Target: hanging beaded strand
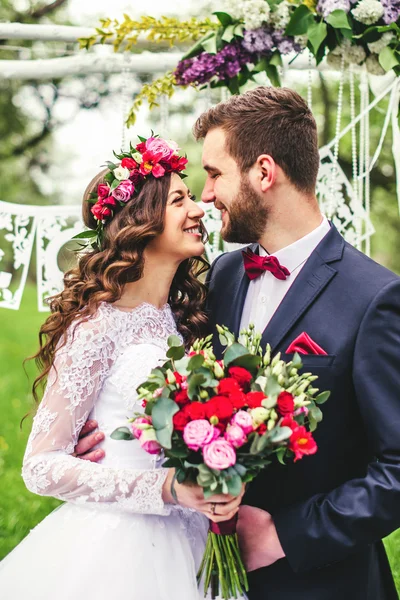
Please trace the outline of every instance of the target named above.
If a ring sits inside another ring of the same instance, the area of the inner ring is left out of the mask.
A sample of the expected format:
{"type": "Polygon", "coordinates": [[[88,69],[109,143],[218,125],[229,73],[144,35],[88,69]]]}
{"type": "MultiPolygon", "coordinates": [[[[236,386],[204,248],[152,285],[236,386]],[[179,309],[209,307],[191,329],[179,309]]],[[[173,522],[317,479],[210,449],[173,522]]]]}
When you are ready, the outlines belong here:
{"type": "Polygon", "coordinates": [[[339,138],[343,105],[344,70],[344,53],[341,57],[340,76],[338,96],[337,114],[335,132],[335,142],[333,154],[333,161],[328,195],[327,210],[327,217],[332,218],[334,214],[336,206],[335,201],[335,190],[337,171],[339,148],[339,138]]]}
{"type": "MultiPolygon", "coordinates": [[[[356,244],[357,248],[361,249],[362,227],[362,220],[360,215],[357,210],[357,206],[359,206],[358,183],[358,169],[357,146],[357,131],[356,124],[354,124],[351,130],[352,165],[352,199],[353,211],[355,216],[354,220],[354,224],[356,235],[356,244]]],[[[354,70],[354,66],[350,63],[349,72],[350,109],[350,115],[351,123],[354,123],[355,117],[355,93],[354,70]]]]}
{"type": "MultiPolygon", "coordinates": [[[[370,111],[368,111],[365,116],[365,146],[364,150],[365,154],[364,160],[365,170],[365,181],[364,185],[365,191],[365,209],[368,220],[370,217],[370,145],[370,111]]],[[[365,242],[365,252],[369,257],[371,253],[371,239],[370,235],[366,235],[365,242]]],[[[365,95],[365,105],[369,106],[369,89],[368,80],[366,76],[365,95]]]]}
{"type": "Polygon", "coordinates": [[[126,51],[123,56],[123,60],[124,62],[122,70],[122,78],[121,97],[122,115],[121,138],[121,149],[124,151],[127,147],[127,128],[126,121],[129,109],[130,104],[129,81],[130,70],[129,65],[129,56],[126,51]]]}
{"type": "Polygon", "coordinates": [[[312,55],[310,51],[308,51],[308,63],[307,84],[307,103],[309,107],[309,108],[312,112],[312,78],[313,60],[312,55]]]}

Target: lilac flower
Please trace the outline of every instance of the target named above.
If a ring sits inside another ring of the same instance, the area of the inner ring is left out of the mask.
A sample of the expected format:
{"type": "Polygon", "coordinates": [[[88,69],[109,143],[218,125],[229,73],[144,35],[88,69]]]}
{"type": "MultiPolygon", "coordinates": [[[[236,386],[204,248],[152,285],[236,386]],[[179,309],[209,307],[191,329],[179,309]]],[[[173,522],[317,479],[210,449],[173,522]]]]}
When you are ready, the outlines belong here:
{"type": "Polygon", "coordinates": [[[256,53],[269,52],[273,48],[274,42],[271,34],[269,30],[264,28],[258,28],[258,29],[246,31],[244,33],[244,39],[242,43],[243,48],[249,52],[258,52],[256,53]]]}
{"type": "Polygon", "coordinates": [[[383,19],[384,23],[388,25],[397,21],[400,15],[400,0],[381,0],[381,4],[382,4],[384,8],[384,12],[383,19]]]}
{"type": "Polygon", "coordinates": [[[320,14],[325,18],[332,12],[335,10],[343,10],[347,13],[350,9],[350,0],[319,0],[317,4],[316,11],[320,14]]]}

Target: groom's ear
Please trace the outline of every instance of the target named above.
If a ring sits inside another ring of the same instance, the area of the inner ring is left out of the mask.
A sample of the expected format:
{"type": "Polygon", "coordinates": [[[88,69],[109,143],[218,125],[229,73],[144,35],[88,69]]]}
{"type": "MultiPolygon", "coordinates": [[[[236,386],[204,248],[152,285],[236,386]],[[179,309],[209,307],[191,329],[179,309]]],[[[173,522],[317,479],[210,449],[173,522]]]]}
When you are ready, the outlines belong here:
{"type": "Polygon", "coordinates": [[[267,192],[272,186],[275,182],[277,175],[277,166],[274,160],[271,156],[267,154],[263,154],[258,157],[256,163],[257,172],[259,180],[260,186],[262,192],[267,192]]]}

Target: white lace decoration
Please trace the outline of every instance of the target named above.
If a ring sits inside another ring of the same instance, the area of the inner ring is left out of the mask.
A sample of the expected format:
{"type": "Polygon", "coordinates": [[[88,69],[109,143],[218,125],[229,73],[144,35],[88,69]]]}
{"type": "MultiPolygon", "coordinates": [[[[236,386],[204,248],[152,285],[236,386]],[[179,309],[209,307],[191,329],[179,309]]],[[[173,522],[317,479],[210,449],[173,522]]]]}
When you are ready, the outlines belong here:
{"type": "Polygon", "coordinates": [[[35,417],[23,464],[23,477],[28,489],[35,493],[52,496],[78,504],[94,503],[106,507],[137,513],[167,515],[171,510],[162,502],[162,487],[168,472],[148,457],[149,469],[135,468],[135,455],[142,468],[146,455],[136,442],[130,442],[129,447],[123,447],[133,468],[118,467],[113,465],[91,463],[71,456],[81,429],[92,411],[101,409],[112,420],[114,410],[124,411],[136,401],[136,387],[165,354],[168,336],[178,334],[173,315],[168,304],[160,310],[146,303],[128,312],[122,311],[104,302],[87,322],[73,324],[68,331],[66,344],[57,350],[55,361],[42,402],[35,417]],[[115,390],[112,402],[107,394],[109,389],[115,390]]]}

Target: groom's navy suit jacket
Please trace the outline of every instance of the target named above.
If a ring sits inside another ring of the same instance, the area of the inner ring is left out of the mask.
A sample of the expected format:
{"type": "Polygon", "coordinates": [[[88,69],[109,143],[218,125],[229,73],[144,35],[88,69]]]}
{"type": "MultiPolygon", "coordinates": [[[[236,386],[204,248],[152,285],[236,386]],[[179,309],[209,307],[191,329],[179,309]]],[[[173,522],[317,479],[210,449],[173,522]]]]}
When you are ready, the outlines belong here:
{"type": "MultiPolygon", "coordinates": [[[[304,369],[318,376],[315,386],[321,390],[331,390],[331,398],[322,406],[323,418],[315,434],[319,452],[295,463],[271,465],[251,483],[243,502],[267,510],[272,514],[286,558],[249,574],[250,600],[392,600],[398,599],[381,539],[400,526],[400,278],[347,244],[335,228],[332,228],[311,255],[289,290],[263,333],[263,344],[270,343],[274,353],[281,351],[285,360],[287,347],[300,333],[305,332],[326,351],[328,355],[302,355],[304,369]]],[[[213,263],[209,277],[209,294],[208,307],[212,326],[223,323],[237,334],[249,281],[244,271],[241,250],[222,255],[213,263]]],[[[217,334],[213,342],[217,355],[222,353],[217,334]]]]}

